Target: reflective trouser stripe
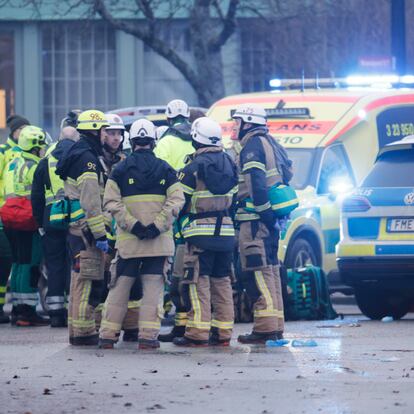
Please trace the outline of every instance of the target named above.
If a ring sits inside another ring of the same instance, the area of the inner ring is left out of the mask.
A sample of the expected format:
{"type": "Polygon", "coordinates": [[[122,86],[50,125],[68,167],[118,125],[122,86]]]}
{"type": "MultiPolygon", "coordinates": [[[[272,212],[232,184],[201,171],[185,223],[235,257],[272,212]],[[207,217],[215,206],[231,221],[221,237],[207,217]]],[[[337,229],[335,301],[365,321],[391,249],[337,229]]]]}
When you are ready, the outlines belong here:
{"type": "Polygon", "coordinates": [[[156,322],[139,320],[139,328],[142,329],[146,329],[144,328],[151,329],[160,329],[161,325],[160,322],[156,322]]]}
{"type": "Polygon", "coordinates": [[[233,329],[234,323],[233,321],[221,321],[214,319],[211,322],[211,326],[214,327],[221,329],[233,329]]]}
{"type": "Polygon", "coordinates": [[[189,284],[189,291],[192,308],[194,316],[193,319],[189,318],[186,325],[189,328],[210,329],[211,325],[211,322],[202,322],[201,317],[202,316],[201,311],[201,306],[197,291],[197,287],[196,284],[189,284]]]}
{"type": "MultiPolygon", "coordinates": [[[[264,297],[266,302],[266,307],[265,312],[272,312],[274,311],[273,302],[271,295],[268,288],[267,288],[265,280],[261,271],[256,271],[254,272],[257,285],[261,293],[264,297]]],[[[256,310],[255,313],[257,312],[256,310]]]]}
{"type": "Polygon", "coordinates": [[[59,310],[64,308],[65,297],[63,296],[47,296],[46,299],[46,303],[48,306],[50,310],[59,310]]]}
{"type": "Polygon", "coordinates": [[[38,298],[37,293],[20,293],[12,292],[11,295],[12,304],[15,306],[16,305],[23,305],[36,306],[38,302],[38,298]]]}
{"type": "Polygon", "coordinates": [[[136,300],[138,301],[128,301],[128,309],[139,308],[141,304],[141,300],[136,300]]]}
{"type": "Polygon", "coordinates": [[[176,312],[175,317],[175,326],[186,326],[188,321],[188,316],[186,312],[176,312]]]}
{"type": "Polygon", "coordinates": [[[105,328],[110,330],[117,331],[121,330],[122,324],[120,323],[111,322],[106,319],[102,319],[101,324],[101,328],[105,328]]]}
{"type": "Polygon", "coordinates": [[[5,286],[0,286],[0,306],[5,304],[5,296],[7,289],[7,287],[5,286]]]}

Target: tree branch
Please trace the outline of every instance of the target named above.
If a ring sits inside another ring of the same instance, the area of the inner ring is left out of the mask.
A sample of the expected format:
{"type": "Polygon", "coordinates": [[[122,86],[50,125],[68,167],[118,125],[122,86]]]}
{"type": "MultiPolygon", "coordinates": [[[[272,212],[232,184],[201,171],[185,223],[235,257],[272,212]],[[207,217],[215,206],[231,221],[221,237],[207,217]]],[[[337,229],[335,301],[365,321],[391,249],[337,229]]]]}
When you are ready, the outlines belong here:
{"type": "Polygon", "coordinates": [[[201,86],[197,75],[185,61],[171,48],[166,45],[166,43],[155,37],[151,30],[148,31],[141,28],[136,24],[132,24],[123,20],[115,19],[104,4],[104,0],[94,0],[94,11],[97,13],[116,30],[120,30],[132,35],[141,40],[158,54],[167,60],[182,73],[185,78],[195,90],[199,90],[201,86]]]}
{"type": "Polygon", "coordinates": [[[208,46],[210,51],[218,51],[226,42],[230,36],[234,33],[236,26],[236,16],[240,0],[230,0],[226,16],[223,22],[223,29],[215,38],[211,39],[208,46]]]}

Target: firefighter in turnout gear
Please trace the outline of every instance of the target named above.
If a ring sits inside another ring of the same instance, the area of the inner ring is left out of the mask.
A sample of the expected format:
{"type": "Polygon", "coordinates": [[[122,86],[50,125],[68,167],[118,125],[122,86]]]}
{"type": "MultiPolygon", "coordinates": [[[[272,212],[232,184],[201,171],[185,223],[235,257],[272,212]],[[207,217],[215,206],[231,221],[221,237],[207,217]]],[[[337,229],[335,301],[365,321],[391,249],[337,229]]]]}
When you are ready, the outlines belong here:
{"type": "Polygon", "coordinates": [[[234,312],[231,282],[233,255],[235,244],[235,232],[231,216],[236,199],[238,177],[236,165],[223,150],[221,139],[222,133],[220,125],[207,117],[201,117],[194,122],[192,128],[193,145],[196,150],[192,160],[179,175],[182,187],[185,194],[186,202],[181,214],[183,236],[185,240],[184,275],[181,283],[183,295],[191,303],[184,337],[174,339],[173,344],[180,346],[228,346],[231,338],[234,320],[234,312]]]}
{"type": "Polygon", "coordinates": [[[127,304],[131,289],[138,276],[142,282],[143,294],[139,316],[139,349],[158,348],[159,344],[157,339],[160,327],[160,319],[163,314],[163,295],[164,283],[168,265],[168,256],[174,255],[174,245],[172,231],[172,223],[177,216],[184,202],[184,197],[175,172],[166,162],[157,158],[153,151],[155,143],[155,125],[144,118],[134,122],[130,130],[130,137],[133,153],[115,168],[105,188],[104,208],[112,214],[116,221],[116,239],[117,256],[114,264],[110,290],[104,306],[100,334],[100,347],[105,348],[113,348],[119,337],[122,322],[127,311],[127,304]]]}
{"type": "Polygon", "coordinates": [[[238,108],[233,115],[234,122],[232,139],[239,139],[242,148],[239,157],[239,167],[240,171],[238,201],[239,201],[236,218],[240,225],[239,238],[239,248],[242,272],[245,286],[254,303],[254,324],[252,333],[238,336],[238,341],[242,343],[264,343],[268,340],[282,338],[284,327],[283,302],[278,258],[277,254],[279,237],[278,220],[272,209],[269,197],[269,189],[273,186],[280,184],[287,184],[292,177],[291,164],[284,149],[268,134],[266,113],[264,109],[255,105],[245,105],[238,108]],[[255,212],[245,211],[246,202],[248,198],[252,200],[255,212]]]}
{"type": "Polygon", "coordinates": [[[109,126],[104,114],[97,110],[86,110],[79,115],[77,129],[80,134],[80,140],[69,148],[58,161],[56,172],[64,182],[65,197],[69,200],[70,224],[68,235],[68,241],[72,265],[68,316],[69,338],[70,343],[77,346],[88,345],[96,345],[98,341],[95,324],[94,309],[99,304],[104,276],[104,253],[107,253],[109,248],[102,209],[102,199],[104,188],[104,174],[98,158],[102,153],[101,137],[102,129],[109,126]]]}
{"type": "Polygon", "coordinates": [[[40,227],[44,260],[48,277],[48,287],[46,299],[50,320],[50,327],[62,327],[67,326],[67,313],[65,301],[69,293],[70,273],[70,260],[67,247],[67,230],[53,227],[50,223],[51,210],[54,203],[64,199],[64,182],[55,174],[56,166],[63,153],[79,139],[79,134],[75,128],[69,126],[62,129],[58,143],[49,147],[45,157],[39,163],[34,175],[31,197],[31,201],[34,215],[40,227]]]}
{"type": "MultiPolygon", "coordinates": [[[[125,159],[125,155],[122,152],[125,135],[125,127],[121,118],[115,114],[107,113],[105,115],[109,125],[102,133],[103,154],[100,158],[101,164],[105,172],[105,184],[113,170],[121,161],[125,159]]],[[[131,291],[130,299],[128,302],[128,310],[123,322],[122,328],[124,332],[123,341],[130,342],[138,342],[138,323],[140,299],[142,295],[140,282],[138,277],[131,291]]],[[[96,307],[95,312],[96,329],[99,331],[102,315],[103,306],[109,292],[108,287],[110,280],[110,263],[115,257],[115,244],[116,238],[114,221],[110,213],[103,211],[107,220],[107,236],[111,246],[111,251],[105,256],[105,276],[101,299],[101,303],[96,307]]]]}
{"type": "Polygon", "coordinates": [[[167,131],[163,133],[162,137],[158,142],[154,152],[157,157],[166,161],[170,166],[176,170],[182,169],[185,165],[186,157],[194,152],[190,133],[191,129],[191,124],[189,123],[190,111],[186,102],[177,99],[167,103],[166,114],[169,127],[167,131]]]}
{"type": "Polygon", "coordinates": [[[41,257],[40,236],[37,230],[38,226],[33,215],[32,208],[30,203],[31,191],[34,173],[40,160],[41,151],[46,147],[46,133],[41,129],[34,126],[25,126],[20,133],[18,140],[18,145],[21,151],[6,167],[4,178],[4,187],[5,203],[1,210],[1,216],[7,236],[10,242],[13,258],[13,268],[11,278],[12,314],[12,323],[18,326],[32,326],[49,324],[40,317],[36,314],[36,307],[38,300],[38,293],[37,286],[40,275],[40,263],[41,257]]]}
{"type": "MultiPolygon", "coordinates": [[[[23,127],[30,124],[28,120],[18,115],[12,115],[6,120],[7,126],[10,130],[10,134],[5,144],[0,144],[0,209],[4,203],[4,186],[3,179],[6,167],[11,160],[21,152],[20,148],[17,145],[18,137],[23,127]]],[[[3,313],[3,306],[5,302],[6,288],[7,283],[12,267],[12,256],[9,242],[4,231],[3,225],[0,218],[0,323],[9,323],[9,317],[3,313]]]]}

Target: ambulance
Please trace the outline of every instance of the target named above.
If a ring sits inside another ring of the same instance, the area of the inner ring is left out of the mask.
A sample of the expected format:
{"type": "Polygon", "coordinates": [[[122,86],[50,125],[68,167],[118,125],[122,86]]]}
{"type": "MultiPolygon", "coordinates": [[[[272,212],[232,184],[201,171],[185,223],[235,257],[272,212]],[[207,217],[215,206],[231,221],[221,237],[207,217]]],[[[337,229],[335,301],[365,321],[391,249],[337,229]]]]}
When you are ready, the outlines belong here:
{"type": "MultiPolygon", "coordinates": [[[[312,264],[322,267],[330,280],[331,291],[339,290],[350,294],[350,288],[340,284],[336,261],[335,249],[340,237],[339,223],[340,202],[344,195],[356,187],[371,169],[380,148],[387,144],[414,133],[414,90],[371,88],[366,87],[350,88],[339,87],[309,88],[303,83],[300,91],[294,84],[289,88],[269,92],[241,94],[224,98],[215,103],[209,110],[208,115],[220,123],[224,134],[224,146],[231,151],[237,151],[237,144],[230,139],[232,121],[231,114],[241,104],[253,103],[261,105],[266,109],[270,134],[284,146],[293,162],[294,176],[291,183],[297,191],[300,201],[299,207],[292,213],[286,230],[281,234],[279,258],[290,269],[312,264]]],[[[332,86],[339,83],[333,80],[332,86]]]]}

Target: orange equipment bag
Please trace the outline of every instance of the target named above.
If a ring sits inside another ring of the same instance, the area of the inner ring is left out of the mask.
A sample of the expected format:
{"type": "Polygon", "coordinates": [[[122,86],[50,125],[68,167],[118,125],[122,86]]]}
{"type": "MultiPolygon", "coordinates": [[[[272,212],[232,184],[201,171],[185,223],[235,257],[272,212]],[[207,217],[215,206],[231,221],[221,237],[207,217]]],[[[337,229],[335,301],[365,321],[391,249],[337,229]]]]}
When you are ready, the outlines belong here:
{"type": "Polygon", "coordinates": [[[0,216],[2,221],[5,228],[9,228],[14,230],[29,231],[33,231],[37,230],[38,226],[33,215],[32,207],[31,202],[28,198],[24,197],[15,197],[7,199],[0,211],[0,216]]]}

